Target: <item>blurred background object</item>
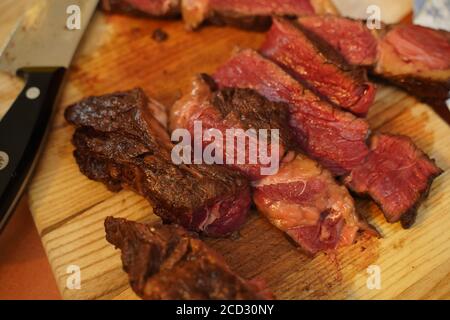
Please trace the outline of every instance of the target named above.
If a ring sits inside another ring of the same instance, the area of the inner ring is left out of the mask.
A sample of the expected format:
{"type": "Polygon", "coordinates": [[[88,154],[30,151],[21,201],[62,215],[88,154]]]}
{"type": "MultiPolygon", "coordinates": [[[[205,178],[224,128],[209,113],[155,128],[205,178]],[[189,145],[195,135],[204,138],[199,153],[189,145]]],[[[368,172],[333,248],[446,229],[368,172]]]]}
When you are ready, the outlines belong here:
{"type": "Polygon", "coordinates": [[[414,23],[420,25],[428,27],[450,31],[450,0],[414,0],[414,23]]]}
{"type": "Polygon", "coordinates": [[[368,18],[370,14],[367,13],[368,7],[374,5],[380,8],[382,22],[387,23],[395,23],[400,21],[412,11],[413,5],[413,0],[340,0],[333,0],[336,7],[342,15],[353,18],[362,19],[368,18]]]}

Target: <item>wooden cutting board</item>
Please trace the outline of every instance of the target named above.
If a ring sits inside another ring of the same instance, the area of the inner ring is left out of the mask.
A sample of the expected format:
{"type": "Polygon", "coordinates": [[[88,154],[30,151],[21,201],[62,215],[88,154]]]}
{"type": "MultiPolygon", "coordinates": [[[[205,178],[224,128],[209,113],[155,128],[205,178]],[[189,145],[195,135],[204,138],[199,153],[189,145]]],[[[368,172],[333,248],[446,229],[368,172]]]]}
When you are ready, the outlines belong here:
{"type": "MultiPolygon", "coordinates": [[[[141,221],[156,220],[151,208],[143,198],[127,191],[112,194],[101,184],[89,180],[80,173],[72,156],[73,147],[70,142],[73,129],[64,122],[62,114],[64,107],[88,95],[96,95],[140,86],[150,95],[169,106],[184,92],[189,89],[191,76],[200,72],[211,72],[228,58],[235,46],[257,48],[265,35],[228,28],[209,27],[195,33],[186,32],[181,22],[148,20],[121,16],[106,17],[98,12],[74,61],[44,153],[29,189],[30,207],[63,297],[69,299],[136,299],[128,284],[127,276],[121,269],[120,253],[107,243],[104,237],[103,220],[110,215],[141,221]],[[79,266],[81,273],[81,289],[70,290],[66,287],[71,265],[79,266]],[[155,42],[150,35],[157,28],[163,28],[169,35],[169,39],[162,43],[155,42]]],[[[413,299],[450,298],[450,246],[449,229],[450,183],[448,169],[450,165],[450,128],[426,105],[393,88],[380,86],[375,104],[368,115],[372,129],[408,135],[446,171],[433,184],[429,198],[420,209],[416,225],[410,230],[404,230],[398,225],[387,224],[376,206],[368,200],[358,200],[357,207],[383,233],[384,239],[361,238],[354,246],[340,250],[336,261],[323,254],[312,259],[305,256],[280,232],[254,211],[238,239],[207,239],[206,241],[224,255],[229,264],[241,275],[248,278],[259,277],[264,279],[279,299],[413,299]],[[381,269],[381,289],[369,289],[366,284],[369,275],[366,268],[375,265],[381,269]]]]}

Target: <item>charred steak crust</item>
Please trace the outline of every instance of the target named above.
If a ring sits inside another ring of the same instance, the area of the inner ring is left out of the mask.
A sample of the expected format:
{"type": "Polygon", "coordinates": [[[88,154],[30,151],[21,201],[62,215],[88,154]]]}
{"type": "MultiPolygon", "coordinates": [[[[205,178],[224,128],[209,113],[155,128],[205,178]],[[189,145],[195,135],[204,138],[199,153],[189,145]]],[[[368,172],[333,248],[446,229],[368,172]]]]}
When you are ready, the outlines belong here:
{"type": "Polygon", "coordinates": [[[176,225],[149,225],[108,217],[105,221],[106,240],[122,251],[121,257],[124,271],[128,273],[130,284],[134,292],[143,299],[162,300],[171,299],[175,300],[210,299],[233,300],[260,300],[272,297],[266,290],[243,279],[231,270],[220,255],[210,248],[193,234],[176,225]]]}
{"type": "Polygon", "coordinates": [[[154,212],[167,222],[176,222],[191,230],[202,231],[210,235],[225,235],[234,231],[244,223],[247,211],[250,205],[250,190],[248,181],[239,174],[221,166],[199,165],[175,165],[171,158],[171,143],[166,132],[153,116],[148,108],[146,96],[140,88],[134,90],[97,97],[90,97],[67,108],[65,113],[66,119],[77,127],[73,139],[76,148],[74,155],[82,173],[92,179],[102,182],[112,191],[118,191],[123,187],[128,188],[145,197],[154,207],[154,212]]]}

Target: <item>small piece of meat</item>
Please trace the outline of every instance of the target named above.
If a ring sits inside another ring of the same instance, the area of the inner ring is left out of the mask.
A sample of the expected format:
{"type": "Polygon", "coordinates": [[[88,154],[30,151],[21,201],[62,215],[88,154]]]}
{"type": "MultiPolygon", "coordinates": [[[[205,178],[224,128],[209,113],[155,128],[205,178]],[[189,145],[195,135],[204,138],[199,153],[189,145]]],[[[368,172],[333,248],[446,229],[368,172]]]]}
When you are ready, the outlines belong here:
{"type": "Polygon", "coordinates": [[[101,0],[103,10],[107,12],[117,12],[131,14],[142,14],[147,15],[153,17],[176,17],[180,15],[181,9],[181,0],[101,0]]]}
{"type": "Polygon", "coordinates": [[[118,191],[123,187],[128,188],[145,197],[153,206],[154,212],[166,222],[176,222],[191,230],[202,232],[208,235],[221,236],[235,232],[245,221],[251,200],[249,182],[238,174],[224,167],[208,165],[175,165],[171,156],[172,144],[166,131],[154,117],[148,104],[148,100],[141,89],[134,90],[85,99],[67,108],[65,114],[67,121],[77,127],[73,140],[76,149],[74,154],[81,171],[88,177],[105,184],[113,191],[118,191]]]}
{"type": "Polygon", "coordinates": [[[341,246],[351,245],[354,241],[358,230],[362,229],[370,231],[370,227],[357,216],[353,200],[345,187],[337,184],[330,172],[324,169],[316,162],[299,153],[292,161],[284,164],[276,175],[270,176],[254,183],[254,201],[259,211],[268,218],[271,223],[288,235],[308,253],[313,254],[322,251],[332,251],[341,246]]]}
{"type": "Polygon", "coordinates": [[[373,103],[376,92],[375,84],[368,82],[365,69],[350,66],[335,50],[320,39],[309,33],[304,33],[300,24],[283,19],[275,19],[264,43],[261,48],[261,53],[279,65],[295,78],[307,86],[317,94],[334,104],[359,116],[365,116],[373,103]]]}
{"type": "Polygon", "coordinates": [[[379,46],[379,59],[374,72],[377,75],[388,80],[394,84],[405,89],[413,95],[419,98],[437,105],[444,105],[449,96],[450,86],[450,33],[445,31],[436,30],[416,25],[399,25],[389,27],[380,41],[379,46]]]}
{"type": "Polygon", "coordinates": [[[193,234],[176,225],[150,225],[109,217],[105,221],[106,240],[121,250],[121,257],[124,271],[128,273],[131,287],[137,295],[146,300],[204,300],[209,299],[232,300],[262,300],[274,298],[261,282],[248,281],[240,277],[232,271],[221,256],[193,234]]]}
{"type": "MultiPolygon", "coordinates": [[[[309,0],[274,0],[270,1],[262,0],[182,0],[182,8],[183,18],[188,28],[192,30],[200,26],[205,20],[220,25],[227,24],[246,29],[261,30],[266,30],[270,27],[271,21],[271,16],[284,16],[295,17],[307,14],[312,14],[316,11],[309,0]]],[[[320,8],[320,2],[316,5],[320,8]]]]}
{"type": "Polygon", "coordinates": [[[377,53],[378,43],[376,35],[367,28],[363,21],[350,19],[332,15],[328,15],[318,16],[307,16],[298,18],[298,23],[306,30],[312,33],[330,45],[343,56],[349,65],[360,66],[371,66],[375,64],[377,60],[377,53]]]}
{"type": "Polygon", "coordinates": [[[248,49],[239,52],[217,70],[213,77],[221,87],[249,88],[255,90],[268,99],[275,102],[283,102],[289,104],[290,117],[289,121],[297,142],[307,154],[317,160],[336,175],[344,175],[364,160],[368,152],[366,141],[369,131],[368,122],[349,113],[337,109],[308,90],[274,63],[264,58],[253,50],[248,49]]]}
{"type": "Polygon", "coordinates": [[[193,145],[198,143],[204,151],[213,147],[221,156],[221,163],[225,163],[232,168],[239,171],[252,180],[257,180],[266,175],[271,174],[270,165],[275,170],[286,152],[293,142],[293,138],[288,127],[288,105],[281,103],[275,103],[268,100],[255,91],[250,89],[228,88],[215,91],[211,90],[214,80],[205,75],[200,75],[194,79],[191,92],[184,96],[174,104],[171,110],[171,130],[182,128],[189,130],[193,137],[196,123],[201,123],[203,131],[220,131],[221,135],[212,139],[203,139],[199,141],[192,141],[193,145]],[[235,132],[235,141],[229,150],[226,133],[232,130],[235,132]],[[243,148],[238,148],[236,141],[244,141],[243,148]],[[276,137],[272,135],[272,130],[277,130],[276,137]],[[272,157],[272,150],[279,154],[272,157]],[[277,163],[267,163],[271,159],[277,163]],[[261,130],[265,130],[265,138],[261,130]],[[261,151],[263,147],[267,152],[261,151]],[[274,142],[275,137],[279,140],[274,142]]]}
{"type": "Polygon", "coordinates": [[[371,150],[364,163],[354,169],[345,179],[345,183],[350,189],[359,194],[367,194],[380,206],[388,222],[392,223],[401,221],[403,227],[408,228],[414,223],[418,207],[427,196],[433,180],[443,172],[429,157],[416,147],[409,137],[386,134],[376,134],[371,139],[371,150]]]}

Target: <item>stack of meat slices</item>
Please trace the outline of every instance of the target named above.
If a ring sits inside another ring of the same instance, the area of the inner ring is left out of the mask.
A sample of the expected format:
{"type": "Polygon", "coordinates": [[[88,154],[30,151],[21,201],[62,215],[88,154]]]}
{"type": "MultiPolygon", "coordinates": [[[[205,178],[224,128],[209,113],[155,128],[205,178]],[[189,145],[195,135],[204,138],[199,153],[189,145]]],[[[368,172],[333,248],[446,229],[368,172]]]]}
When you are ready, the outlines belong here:
{"type": "Polygon", "coordinates": [[[442,106],[449,97],[450,85],[450,33],[445,31],[437,30],[415,25],[400,25],[386,26],[381,30],[371,31],[360,21],[352,20],[340,17],[324,15],[326,16],[318,16],[302,17],[297,20],[304,28],[325,41],[342,54],[350,64],[370,67],[374,74],[406,90],[412,94],[434,105],[442,106]]]}
{"type": "MultiPolygon", "coordinates": [[[[321,251],[334,250],[341,246],[352,244],[359,230],[366,230],[375,233],[357,215],[353,200],[345,187],[339,185],[334,179],[331,173],[313,160],[298,152],[292,142],[291,131],[286,128],[289,116],[287,104],[271,102],[252,89],[226,88],[214,91],[215,87],[212,80],[203,75],[194,79],[192,91],[176,102],[171,111],[171,129],[185,128],[192,131],[194,121],[202,121],[205,129],[216,128],[223,132],[229,129],[243,129],[241,135],[245,136],[245,129],[279,129],[279,156],[275,158],[280,162],[275,165],[282,167],[275,174],[261,175],[264,165],[259,162],[251,166],[234,161],[230,167],[243,173],[251,180],[254,187],[254,201],[258,209],[274,225],[295,240],[303,250],[312,255],[321,251]]],[[[267,142],[257,139],[256,145],[267,142]]],[[[236,154],[231,155],[236,159],[236,154]]]]}

